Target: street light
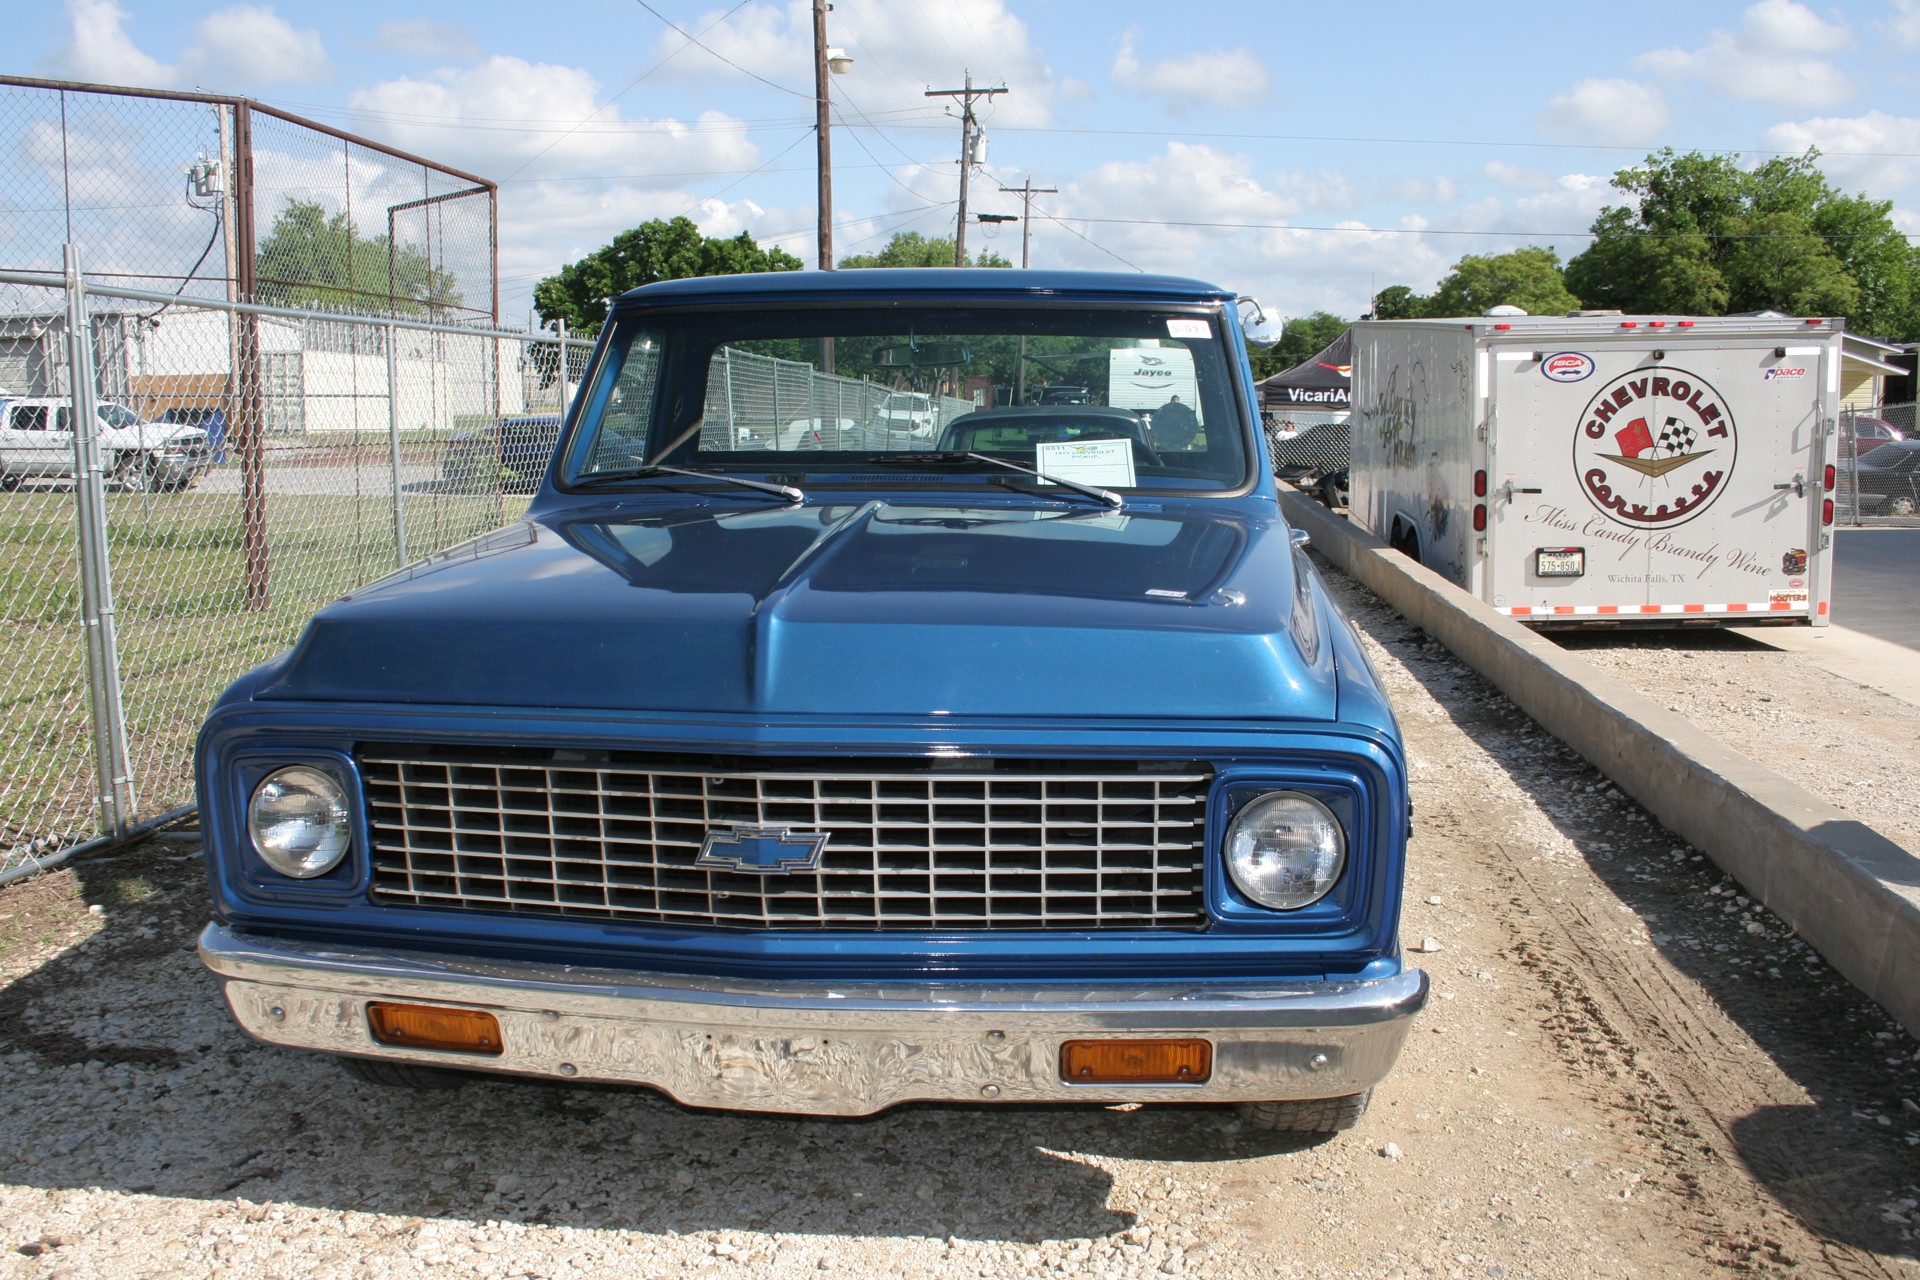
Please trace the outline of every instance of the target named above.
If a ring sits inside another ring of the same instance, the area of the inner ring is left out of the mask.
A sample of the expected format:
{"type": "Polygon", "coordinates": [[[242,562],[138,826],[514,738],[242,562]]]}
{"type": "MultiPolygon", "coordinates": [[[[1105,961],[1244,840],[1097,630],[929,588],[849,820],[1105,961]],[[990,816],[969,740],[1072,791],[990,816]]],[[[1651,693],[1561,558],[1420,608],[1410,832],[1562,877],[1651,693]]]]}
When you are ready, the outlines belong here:
{"type": "Polygon", "coordinates": [[[813,0],[812,8],[816,83],[816,119],[818,187],[818,261],[820,270],[833,270],[833,253],[831,223],[832,209],[829,118],[829,74],[846,74],[854,60],[844,49],[828,47],[826,37],[826,13],[832,6],[825,0],[813,0]]]}

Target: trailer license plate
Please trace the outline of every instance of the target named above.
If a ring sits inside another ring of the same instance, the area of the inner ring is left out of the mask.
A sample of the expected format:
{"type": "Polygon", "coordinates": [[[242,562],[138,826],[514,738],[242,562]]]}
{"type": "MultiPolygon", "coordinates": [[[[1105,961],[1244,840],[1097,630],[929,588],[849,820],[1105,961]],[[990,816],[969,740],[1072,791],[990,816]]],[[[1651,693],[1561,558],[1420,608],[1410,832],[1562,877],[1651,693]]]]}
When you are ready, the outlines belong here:
{"type": "Polygon", "coordinates": [[[1584,548],[1536,549],[1535,575],[1541,577],[1576,577],[1584,575],[1584,548]]]}

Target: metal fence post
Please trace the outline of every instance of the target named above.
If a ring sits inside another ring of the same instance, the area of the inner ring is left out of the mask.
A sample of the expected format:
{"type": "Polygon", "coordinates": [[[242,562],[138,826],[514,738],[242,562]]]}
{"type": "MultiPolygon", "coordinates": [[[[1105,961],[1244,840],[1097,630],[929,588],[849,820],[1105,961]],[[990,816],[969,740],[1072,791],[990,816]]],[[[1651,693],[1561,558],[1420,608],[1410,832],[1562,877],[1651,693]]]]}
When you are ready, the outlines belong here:
{"type": "Polygon", "coordinates": [[[557,327],[559,344],[559,411],[563,424],[568,408],[571,395],[568,344],[568,329],[565,317],[557,319],[557,327]]]}
{"type": "Polygon", "coordinates": [[[123,706],[104,499],[104,471],[99,449],[93,349],[78,247],[69,242],[65,247],[70,411],[72,415],[77,532],[83,627],[86,642],[91,721],[102,834],[122,837],[135,818],[135,801],[123,706]]]}
{"type": "Polygon", "coordinates": [[[409,563],[405,520],[399,419],[400,395],[397,374],[397,328],[389,321],[385,328],[386,366],[388,389],[389,435],[394,533],[396,546],[396,567],[404,567],[409,563]]]}

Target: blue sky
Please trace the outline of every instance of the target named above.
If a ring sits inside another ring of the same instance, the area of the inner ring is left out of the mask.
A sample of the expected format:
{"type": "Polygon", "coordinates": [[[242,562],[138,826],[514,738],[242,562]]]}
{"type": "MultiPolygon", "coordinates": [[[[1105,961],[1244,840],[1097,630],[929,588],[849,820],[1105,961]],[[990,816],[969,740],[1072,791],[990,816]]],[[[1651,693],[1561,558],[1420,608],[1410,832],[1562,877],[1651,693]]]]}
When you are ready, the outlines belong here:
{"type": "MultiPolygon", "coordinates": [[[[833,82],[836,252],[874,251],[897,230],[952,234],[960,127],[926,91],[973,81],[1010,90],[982,106],[989,160],[973,175],[973,212],[1020,213],[998,186],[1058,187],[1034,202],[1033,265],[1193,274],[1262,298],[1274,316],[1365,310],[1371,290],[1398,283],[1428,290],[1459,256],[1539,243],[1576,254],[1613,171],[1664,145],[1762,156],[1820,145],[1825,171],[1843,188],[1894,201],[1901,229],[1920,234],[1920,0],[1873,0],[1837,5],[1620,0],[1608,5],[1374,3],[1328,4],[1028,0],[837,0],[828,33],[856,62],[833,82]]],[[[810,3],[584,0],[550,5],[341,0],[329,4],[233,5],[176,0],[69,0],[14,11],[1,69],[17,74],[244,94],[500,181],[503,319],[523,321],[534,281],[645,219],[688,214],[714,235],[746,231],[814,263],[815,213],[810,3]]],[[[967,234],[1018,262],[1020,223],[967,234]]]]}

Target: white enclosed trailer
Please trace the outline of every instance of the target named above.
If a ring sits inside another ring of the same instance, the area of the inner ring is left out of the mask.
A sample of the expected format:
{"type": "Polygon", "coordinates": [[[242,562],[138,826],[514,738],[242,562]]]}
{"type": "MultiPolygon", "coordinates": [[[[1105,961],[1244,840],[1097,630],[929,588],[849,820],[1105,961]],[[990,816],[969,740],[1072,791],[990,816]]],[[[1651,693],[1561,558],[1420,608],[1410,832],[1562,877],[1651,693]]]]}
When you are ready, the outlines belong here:
{"type": "Polygon", "coordinates": [[[1536,626],[1788,622],[1826,625],[1831,589],[1832,452],[1841,373],[1843,321],[1827,319],[1709,318],[1583,314],[1360,322],[1354,326],[1350,517],[1502,612],[1536,626]]]}

